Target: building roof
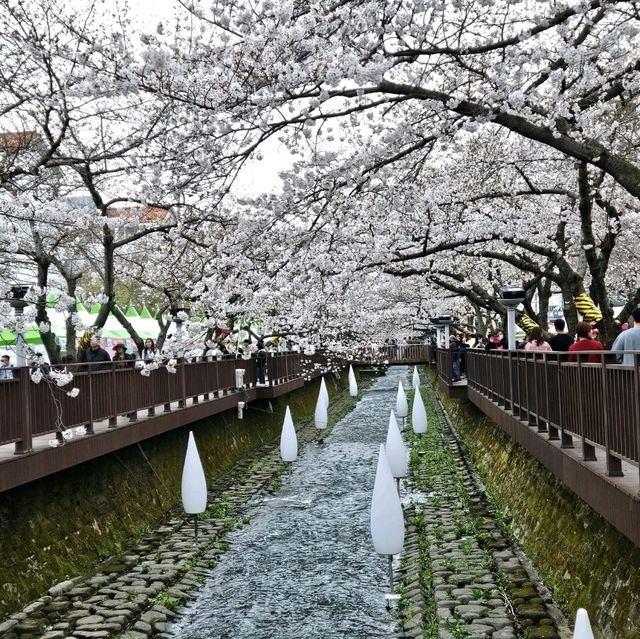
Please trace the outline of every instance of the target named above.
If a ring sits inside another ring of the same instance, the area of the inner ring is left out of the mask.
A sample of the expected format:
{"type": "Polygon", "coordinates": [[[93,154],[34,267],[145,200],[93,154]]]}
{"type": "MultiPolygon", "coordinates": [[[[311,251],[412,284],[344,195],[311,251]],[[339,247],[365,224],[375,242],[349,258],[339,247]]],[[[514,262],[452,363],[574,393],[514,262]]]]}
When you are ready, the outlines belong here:
{"type": "Polygon", "coordinates": [[[119,217],[126,220],[136,219],[141,222],[156,222],[166,219],[168,214],[168,210],[161,207],[151,206],[135,205],[130,207],[109,207],[107,210],[107,216],[112,218],[119,217]]]}
{"type": "Polygon", "coordinates": [[[40,139],[41,137],[39,133],[35,131],[22,131],[20,132],[0,132],[0,149],[10,150],[15,151],[28,148],[33,143],[40,139]]]}

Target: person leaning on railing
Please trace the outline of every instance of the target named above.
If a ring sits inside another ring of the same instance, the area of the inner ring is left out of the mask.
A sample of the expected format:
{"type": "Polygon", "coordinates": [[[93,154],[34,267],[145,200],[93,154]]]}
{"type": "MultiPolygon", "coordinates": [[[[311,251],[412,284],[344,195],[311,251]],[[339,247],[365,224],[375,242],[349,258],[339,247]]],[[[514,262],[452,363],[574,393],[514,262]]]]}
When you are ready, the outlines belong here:
{"type": "MultiPolygon", "coordinates": [[[[631,313],[634,320],[634,328],[630,328],[620,333],[614,342],[611,350],[620,352],[629,351],[640,351],[640,308],[637,308],[631,313]]],[[[629,366],[634,366],[634,353],[626,353],[623,355],[616,355],[617,362],[629,366]]]]}
{"type": "MultiPolygon", "coordinates": [[[[577,341],[569,347],[570,356],[569,357],[569,362],[576,362],[578,357],[575,352],[584,351],[589,351],[604,350],[602,345],[599,341],[592,339],[592,325],[586,322],[579,322],[576,329],[577,341]]],[[[587,362],[592,363],[600,363],[601,359],[599,355],[595,354],[590,354],[587,358],[587,362]]]]}

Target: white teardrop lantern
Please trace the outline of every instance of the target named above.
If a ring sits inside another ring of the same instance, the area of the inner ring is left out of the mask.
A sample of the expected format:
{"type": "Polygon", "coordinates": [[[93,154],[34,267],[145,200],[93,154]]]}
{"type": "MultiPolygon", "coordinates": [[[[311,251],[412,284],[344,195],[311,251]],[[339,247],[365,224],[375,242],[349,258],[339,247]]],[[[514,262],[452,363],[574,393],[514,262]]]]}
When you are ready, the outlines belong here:
{"type": "Polygon", "coordinates": [[[329,404],[329,397],[327,388],[325,383],[324,376],[321,379],[321,383],[320,387],[319,394],[323,399],[326,407],[328,410],[329,404]]]}
{"type": "Polygon", "coordinates": [[[397,417],[403,418],[407,417],[408,413],[408,405],[406,395],[403,386],[402,381],[399,381],[396,403],[396,413],[397,417]]]}
{"type": "Polygon", "coordinates": [[[291,415],[289,406],[287,406],[283,423],[280,441],[280,450],[282,460],[286,462],[292,462],[296,460],[298,455],[298,446],[296,432],[291,415]]]}
{"type": "Polygon", "coordinates": [[[316,428],[321,430],[326,428],[328,424],[328,417],[327,406],[325,402],[324,398],[321,393],[319,393],[316,405],[314,417],[315,425],[316,428]]]}
{"type": "Polygon", "coordinates": [[[416,391],[419,388],[420,384],[420,379],[419,374],[417,368],[417,366],[414,366],[414,368],[412,380],[413,387],[416,391]]]}
{"type": "Polygon", "coordinates": [[[185,513],[190,514],[198,514],[204,512],[207,506],[207,485],[204,470],[198,452],[194,437],[192,432],[190,432],[183,470],[181,488],[183,505],[185,513]]]}
{"type": "Polygon", "coordinates": [[[349,383],[349,392],[351,397],[357,397],[358,393],[358,387],[356,379],[355,374],[351,365],[350,364],[348,377],[349,383]]]}
{"type": "Polygon", "coordinates": [[[408,459],[407,461],[408,452],[401,435],[393,410],[390,413],[387,437],[386,442],[386,451],[387,457],[392,474],[394,478],[406,477],[408,470],[408,459]]]}
{"type": "Polygon", "coordinates": [[[385,450],[384,445],[381,444],[371,506],[371,532],[375,551],[380,554],[387,555],[393,555],[401,552],[404,544],[404,520],[402,508],[385,450]]]}
{"type": "Polygon", "coordinates": [[[415,393],[412,408],[412,426],[414,433],[418,434],[425,433],[427,429],[427,416],[423,400],[419,388],[415,393]]]}
{"type": "Polygon", "coordinates": [[[594,639],[594,637],[587,610],[581,608],[577,612],[573,639],[594,639]]]}

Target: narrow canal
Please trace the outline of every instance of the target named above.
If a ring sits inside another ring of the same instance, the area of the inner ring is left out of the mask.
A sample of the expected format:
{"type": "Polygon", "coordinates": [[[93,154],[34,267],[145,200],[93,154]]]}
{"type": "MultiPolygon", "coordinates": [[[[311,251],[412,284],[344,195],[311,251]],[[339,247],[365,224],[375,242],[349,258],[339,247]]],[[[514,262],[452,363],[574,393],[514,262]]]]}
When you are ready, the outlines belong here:
{"type": "Polygon", "coordinates": [[[311,444],[302,449],[290,476],[284,478],[282,490],[273,498],[256,497],[250,508],[251,524],[230,535],[231,548],[224,555],[198,598],[171,632],[184,639],[275,639],[387,638],[397,636],[397,626],[385,607],[383,596],[387,589],[386,559],[376,556],[371,542],[369,525],[370,503],[380,443],[385,442],[389,411],[395,404],[398,380],[407,378],[407,367],[392,369],[364,392],[355,409],[337,424],[323,444],[311,444]]]}

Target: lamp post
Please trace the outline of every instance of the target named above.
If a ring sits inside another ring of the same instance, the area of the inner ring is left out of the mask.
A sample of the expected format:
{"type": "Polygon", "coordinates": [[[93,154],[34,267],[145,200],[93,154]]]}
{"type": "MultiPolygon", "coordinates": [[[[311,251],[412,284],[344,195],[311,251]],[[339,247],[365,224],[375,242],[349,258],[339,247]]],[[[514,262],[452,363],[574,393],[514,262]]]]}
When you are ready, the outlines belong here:
{"type": "Polygon", "coordinates": [[[16,319],[16,367],[22,367],[26,365],[26,351],[24,335],[19,318],[23,316],[24,308],[29,304],[24,299],[30,287],[26,285],[16,285],[11,288],[12,297],[9,302],[15,313],[16,319]]]}
{"type": "Polygon", "coordinates": [[[440,325],[444,328],[444,332],[445,348],[449,349],[450,327],[453,322],[453,317],[450,315],[442,315],[438,317],[440,325]]]}
{"type": "Polygon", "coordinates": [[[404,516],[399,496],[396,487],[384,444],[381,444],[380,449],[371,505],[370,519],[372,540],[376,553],[387,556],[390,585],[390,592],[387,598],[387,607],[391,598],[394,598],[393,568],[392,563],[394,554],[399,554],[402,550],[404,543],[404,516]]]}
{"type": "Polygon", "coordinates": [[[436,332],[436,347],[441,349],[442,329],[440,319],[436,317],[432,317],[428,320],[435,326],[436,332]]]}
{"type": "Polygon", "coordinates": [[[516,345],[515,335],[516,329],[515,314],[517,306],[521,304],[524,300],[524,291],[522,287],[512,285],[501,287],[499,291],[500,295],[498,302],[505,306],[507,313],[507,326],[508,350],[516,350],[516,345]]]}
{"type": "Polygon", "coordinates": [[[194,527],[195,543],[198,544],[198,515],[206,510],[207,504],[207,486],[205,473],[199,456],[197,446],[192,431],[190,431],[183,469],[181,485],[182,500],[185,513],[189,515],[193,515],[194,523],[194,527]]]}
{"type": "Polygon", "coordinates": [[[183,314],[187,315],[189,311],[189,308],[181,307],[172,307],[169,311],[172,318],[176,325],[176,340],[178,347],[178,354],[181,358],[183,356],[182,339],[182,334],[183,324],[185,320],[183,314]]]}

